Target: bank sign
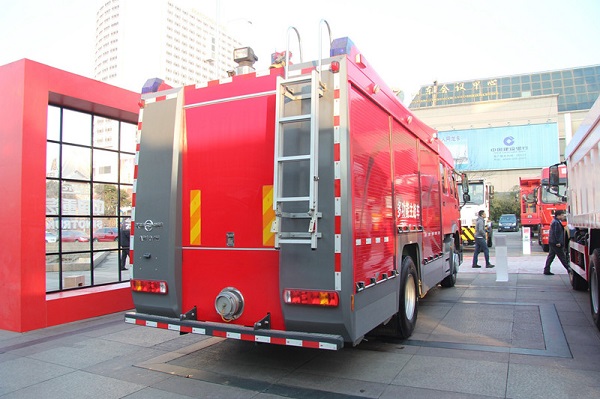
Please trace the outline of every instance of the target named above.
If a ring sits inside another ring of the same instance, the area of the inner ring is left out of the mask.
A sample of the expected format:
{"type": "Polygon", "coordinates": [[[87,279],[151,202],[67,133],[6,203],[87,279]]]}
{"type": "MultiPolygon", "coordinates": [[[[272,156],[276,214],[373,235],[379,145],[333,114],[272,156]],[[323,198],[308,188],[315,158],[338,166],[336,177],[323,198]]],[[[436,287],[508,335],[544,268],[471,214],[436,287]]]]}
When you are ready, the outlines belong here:
{"type": "Polygon", "coordinates": [[[556,123],[476,129],[445,131],[438,132],[438,137],[450,150],[455,161],[455,168],[460,171],[535,168],[545,167],[559,162],[558,127],[556,123]]]}

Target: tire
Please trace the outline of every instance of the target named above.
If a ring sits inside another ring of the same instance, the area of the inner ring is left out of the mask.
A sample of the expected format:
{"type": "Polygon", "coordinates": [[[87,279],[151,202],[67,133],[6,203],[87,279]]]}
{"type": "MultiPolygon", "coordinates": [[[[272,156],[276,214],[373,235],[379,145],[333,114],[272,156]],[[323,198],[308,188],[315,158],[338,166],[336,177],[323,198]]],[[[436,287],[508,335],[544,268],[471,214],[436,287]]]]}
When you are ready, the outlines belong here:
{"type": "Polygon", "coordinates": [[[590,261],[589,287],[590,293],[590,300],[591,310],[593,321],[597,328],[600,330],[600,249],[595,249],[592,254],[590,261]]]}
{"type": "Polygon", "coordinates": [[[455,286],[457,276],[459,259],[458,253],[456,253],[455,248],[454,240],[452,237],[451,241],[449,251],[450,249],[450,255],[449,259],[450,265],[450,274],[443,279],[440,283],[441,287],[448,288],[455,286]]]}
{"type": "Polygon", "coordinates": [[[578,274],[571,269],[569,271],[569,277],[572,288],[577,291],[586,291],[588,288],[588,283],[578,274]]]}
{"type": "Polygon", "coordinates": [[[406,339],[412,335],[416,324],[418,311],[418,277],[416,268],[413,259],[407,255],[402,262],[400,278],[400,295],[399,310],[396,316],[397,320],[397,338],[406,339]]]}

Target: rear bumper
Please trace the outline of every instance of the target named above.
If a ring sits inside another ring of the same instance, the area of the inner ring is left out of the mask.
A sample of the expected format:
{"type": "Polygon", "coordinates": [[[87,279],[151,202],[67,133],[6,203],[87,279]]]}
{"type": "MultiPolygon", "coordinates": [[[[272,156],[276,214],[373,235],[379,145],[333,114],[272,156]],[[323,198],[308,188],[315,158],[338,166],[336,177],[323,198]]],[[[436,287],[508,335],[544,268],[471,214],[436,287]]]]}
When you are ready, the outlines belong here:
{"type": "Polygon", "coordinates": [[[333,350],[338,350],[342,348],[344,344],[343,337],[338,335],[298,332],[291,332],[278,330],[260,329],[254,329],[250,327],[222,323],[204,322],[192,320],[183,320],[134,312],[125,313],[125,322],[142,326],[166,329],[180,332],[181,333],[194,333],[203,335],[280,345],[304,347],[309,348],[333,350]]]}

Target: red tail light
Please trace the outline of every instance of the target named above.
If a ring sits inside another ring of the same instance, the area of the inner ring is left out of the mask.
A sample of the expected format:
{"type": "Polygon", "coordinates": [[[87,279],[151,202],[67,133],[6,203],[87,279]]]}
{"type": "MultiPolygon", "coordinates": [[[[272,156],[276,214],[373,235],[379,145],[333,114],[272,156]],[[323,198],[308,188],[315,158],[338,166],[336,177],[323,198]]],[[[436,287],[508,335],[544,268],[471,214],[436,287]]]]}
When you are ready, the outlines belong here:
{"type": "Polygon", "coordinates": [[[288,304],[309,305],[320,306],[337,307],[339,304],[339,297],[337,291],[302,290],[296,289],[285,289],[283,292],[283,296],[284,302],[288,304]]]}
{"type": "Polygon", "coordinates": [[[167,294],[168,290],[167,281],[142,280],[136,279],[131,279],[130,282],[132,291],[139,292],[144,292],[158,294],[167,294]]]}

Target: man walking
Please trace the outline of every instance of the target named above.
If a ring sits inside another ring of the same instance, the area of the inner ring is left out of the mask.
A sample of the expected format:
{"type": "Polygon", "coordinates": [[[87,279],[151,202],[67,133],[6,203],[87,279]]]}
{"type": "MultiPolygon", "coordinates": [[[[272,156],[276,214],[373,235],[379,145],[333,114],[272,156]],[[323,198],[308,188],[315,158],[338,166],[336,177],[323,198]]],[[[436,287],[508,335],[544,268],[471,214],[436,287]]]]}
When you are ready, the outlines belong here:
{"type": "Polygon", "coordinates": [[[556,210],[555,213],[554,218],[551,223],[549,233],[549,251],[545,265],[544,271],[544,275],[555,275],[549,269],[556,255],[567,271],[569,271],[569,266],[565,252],[565,240],[564,227],[562,223],[566,218],[566,214],[564,210],[556,210]]]}
{"type": "Polygon", "coordinates": [[[477,264],[478,262],[478,257],[479,253],[483,251],[486,264],[486,268],[492,268],[495,266],[489,262],[489,250],[487,246],[486,232],[485,227],[485,219],[486,215],[484,210],[480,210],[478,213],[478,217],[476,221],[475,228],[475,247],[473,259],[472,264],[472,268],[481,268],[481,266],[477,264]]]}
{"type": "Polygon", "coordinates": [[[120,270],[124,271],[128,270],[126,267],[126,261],[129,254],[130,241],[131,225],[131,218],[126,218],[122,223],[120,227],[119,236],[119,241],[122,248],[121,251],[120,270]]]}

